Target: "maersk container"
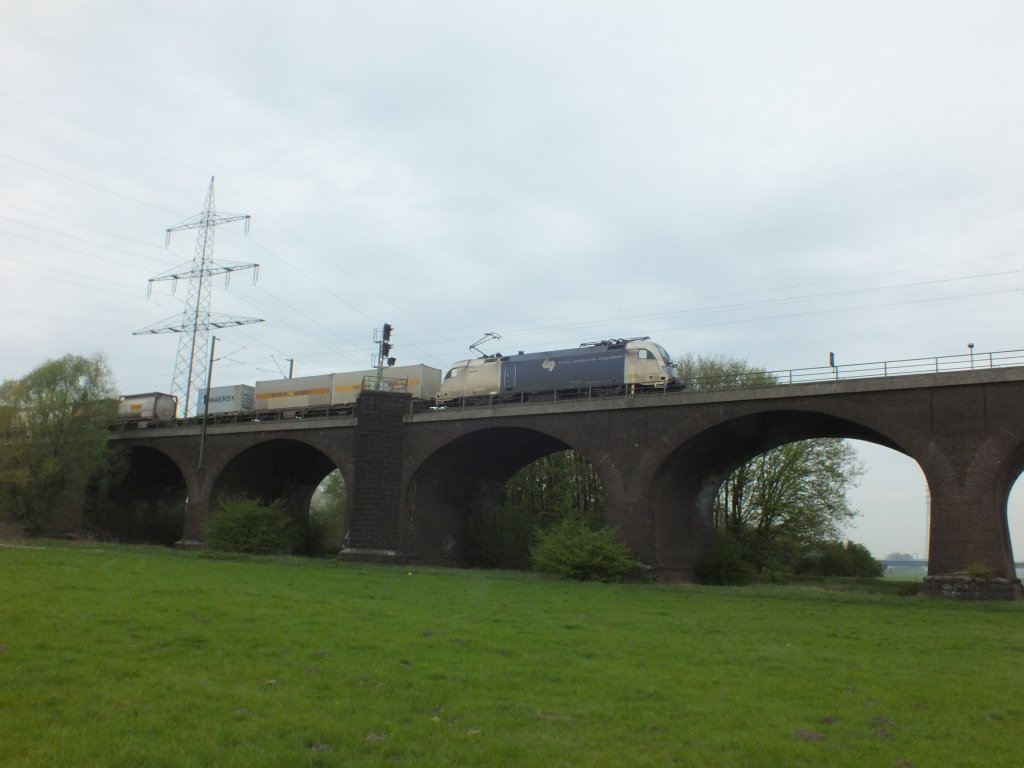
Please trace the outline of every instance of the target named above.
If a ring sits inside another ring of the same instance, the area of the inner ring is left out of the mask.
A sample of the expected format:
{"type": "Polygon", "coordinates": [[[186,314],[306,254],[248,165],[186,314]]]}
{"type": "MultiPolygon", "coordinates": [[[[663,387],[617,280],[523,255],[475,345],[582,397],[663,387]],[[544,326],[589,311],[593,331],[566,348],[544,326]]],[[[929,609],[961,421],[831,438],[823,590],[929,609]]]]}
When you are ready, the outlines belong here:
{"type": "Polygon", "coordinates": [[[170,394],[158,393],[146,393],[133,395],[124,395],[119,398],[118,413],[118,418],[122,420],[147,421],[162,421],[175,419],[177,407],[177,398],[170,394]]]}
{"type": "Polygon", "coordinates": [[[254,411],[327,406],[331,404],[332,382],[332,374],[287,379],[256,382],[254,394],[254,411]]]}
{"type": "Polygon", "coordinates": [[[220,414],[240,412],[248,412],[253,410],[254,396],[255,391],[254,387],[247,385],[232,385],[230,386],[213,387],[210,391],[208,410],[206,400],[206,388],[200,389],[197,411],[200,416],[205,413],[214,414],[220,414]]]}
{"type": "MultiPolygon", "coordinates": [[[[433,399],[439,393],[442,371],[421,364],[419,365],[384,367],[381,371],[380,389],[385,391],[410,393],[414,398],[433,399]]],[[[343,404],[354,403],[363,389],[377,389],[377,368],[368,370],[333,374],[332,404],[343,404]]]]}
{"type": "Polygon", "coordinates": [[[565,389],[621,385],[624,381],[626,349],[621,345],[606,346],[602,345],[555,351],[514,355],[504,358],[502,391],[508,393],[538,392],[565,389]]]}

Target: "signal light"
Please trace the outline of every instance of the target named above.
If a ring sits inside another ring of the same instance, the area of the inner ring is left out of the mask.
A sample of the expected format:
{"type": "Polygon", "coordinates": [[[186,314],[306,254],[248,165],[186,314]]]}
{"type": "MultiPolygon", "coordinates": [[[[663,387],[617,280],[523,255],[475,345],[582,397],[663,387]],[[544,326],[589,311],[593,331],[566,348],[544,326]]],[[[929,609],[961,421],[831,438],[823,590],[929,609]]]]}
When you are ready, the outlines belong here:
{"type": "Polygon", "coordinates": [[[388,341],[390,340],[393,327],[390,323],[384,323],[383,328],[382,337],[383,341],[388,341]]]}
{"type": "Polygon", "coordinates": [[[389,342],[382,342],[380,346],[380,358],[387,358],[392,346],[389,342]]]}

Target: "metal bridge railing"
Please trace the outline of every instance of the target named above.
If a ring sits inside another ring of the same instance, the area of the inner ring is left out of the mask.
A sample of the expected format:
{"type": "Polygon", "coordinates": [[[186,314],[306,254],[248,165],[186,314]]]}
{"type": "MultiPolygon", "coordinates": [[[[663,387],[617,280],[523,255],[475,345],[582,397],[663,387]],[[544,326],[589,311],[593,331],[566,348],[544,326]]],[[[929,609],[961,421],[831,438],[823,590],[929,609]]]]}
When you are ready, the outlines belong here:
{"type": "Polygon", "coordinates": [[[616,397],[650,397],[682,392],[769,387],[808,383],[877,378],[891,378],[908,375],[1016,367],[1024,366],[1024,350],[1017,350],[977,353],[966,354],[808,368],[732,372],[723,376],[680,379],[679,387],[652,389],[631,388],[627,386],[582,388],[524,394],[479,396],[453,399],[441,405],[424,402],[414,403],[410,412],[460,409],[516,402],[552,402],[583,399],[608,399],[616,397]]]}
{"type": "Polygon", "coordinates": [[[688,388],[695,390],[717,389],[731,387],[753,387],[873,378],[887,378],[908,375],[1002,368],[1024,366],[1024,349],[994,352],[974,353],[944,356],[807,368],[755,371],[719,377],[696,378],[684,382],[688,388]]]}

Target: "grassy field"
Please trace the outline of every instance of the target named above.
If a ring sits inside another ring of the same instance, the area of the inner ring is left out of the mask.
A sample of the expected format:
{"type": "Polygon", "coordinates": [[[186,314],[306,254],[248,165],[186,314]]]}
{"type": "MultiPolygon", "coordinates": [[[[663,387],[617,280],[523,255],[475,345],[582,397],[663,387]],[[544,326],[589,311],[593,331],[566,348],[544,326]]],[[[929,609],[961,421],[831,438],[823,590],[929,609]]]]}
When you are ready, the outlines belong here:
{"type": "Polygon", "coordinates": [[[671,766],[1024,766],[1024,604],[978,604],[802,587],[714,588],[568,583],[522,574],[356,566],[294,559],[221,559],[171,550],[49,544],[41,549],[0,547],[0,766],[19,766],[671,766]]]}

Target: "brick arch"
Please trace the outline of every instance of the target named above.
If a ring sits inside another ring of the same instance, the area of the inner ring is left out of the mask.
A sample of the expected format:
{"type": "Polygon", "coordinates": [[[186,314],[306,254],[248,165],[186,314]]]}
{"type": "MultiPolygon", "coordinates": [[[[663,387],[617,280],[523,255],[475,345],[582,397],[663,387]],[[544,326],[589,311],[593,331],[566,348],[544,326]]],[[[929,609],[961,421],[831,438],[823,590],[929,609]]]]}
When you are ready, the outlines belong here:
{"type": "Polygon", "coordinates": [[[1005,509],[1014,486],[1024,472],[1024,440],[1005,434],[990,436],[972,463],[968,473],[968,478],[973,478],[985,472],[986,466],[995,467],[995,497],[998,504],[1005,509]]]}
{"type": "Polygon", "coordinates": [[[339,467],[320,447],[300,439],[279,437],[259,442],[240,451],[224,461],[211,480],[210,501],[215,504],[219,499],[236,494],[257,498],[264,502],[284,498],[291,514],[298,519],[305,519],[313,493],[325,476],[339,467]]]}
{"type": "Polygon", "coordinates": [[[1000,529],[1000,535],[1004,537],[1006,542],[1005,549],[1007,561],[1006,569],[1016,575],[1015,561],[1024,560],[1024,552],[1013,552],[1009,523],[1009,504],[1010,496],[1016,484],[1024,482],[1021,478],[1024,474],[1024,442],[1014,442],[1013,446],[1005,454],[1006,458],[1001,464],[996,480],[996,489],[995,493],[997,508],[1000,512],[998,521],[1000,529]]]}
{"type": "Polygon", "coordinates": [[[120,481],[107,493],[111,506],[97,522],[105,534],[126,541],[171,545],[180,540],[184,529],[185,510],[190,491],[191,473],[183,470],[179,458],[159,448],[145,445],[125,446],[126,470],[120,481]]]}
{"type": "Polygon", "coordinates": [[[200,545],[205,541],[204,527],[214,506],[221,496],[237,493],[266,500],[284,496],[294,517],[304,521],[308,512],[309,501],[319,481],[334,469],[340,469],[347,489],[353,486],[353,450],[350,430],[327,431],[303,429],[273,430],[241,433],[211,433],[208,437],[204,469],[191,468],[196,491],[190,490],[190,501],[186,518],[183,544],[200,545]],[[295,475],[291,483],[283,473],[288,470],[295,475]],[[305,468],[301,463],[305,460],[311,465],[305,468]],[[319,478],[312,479],[322,469],[319,478]],[[273,460],[278,452],[281,459],[273,460]]]}
{"type": "Polygon", "coordinates": [[[402,550],[411,562],[446,564],[462,563],[461,546],[469,517],[479,505],[499,495],[505,484],[520,469],[545,456],[568,449],[577,450],[597,471],[607,494],[609,485],[613,495],[622,490],[614,464],[608,456],[600,456],[595,460],[564,437],[537,428],[514,426],[485,426],[468,432],[464,432],[437,446],[411,470],[404,503],[402,550]]]}
{"type": "Polygon", "coordinates": [[[737,466],[769,450],[796,441],[818,438],[849,438],[875,443],[917,458],[880,428],[822,411],[773,409],[747,414],[720,422],[694,435],[684,437],[663,453],[653,457],[638,475],[638,480],[649,484],[655,566],[669,578],[688,580],[694,578],[694,569],[707,553],[713,536],[713,504],[719,487],[737,466]]]}

